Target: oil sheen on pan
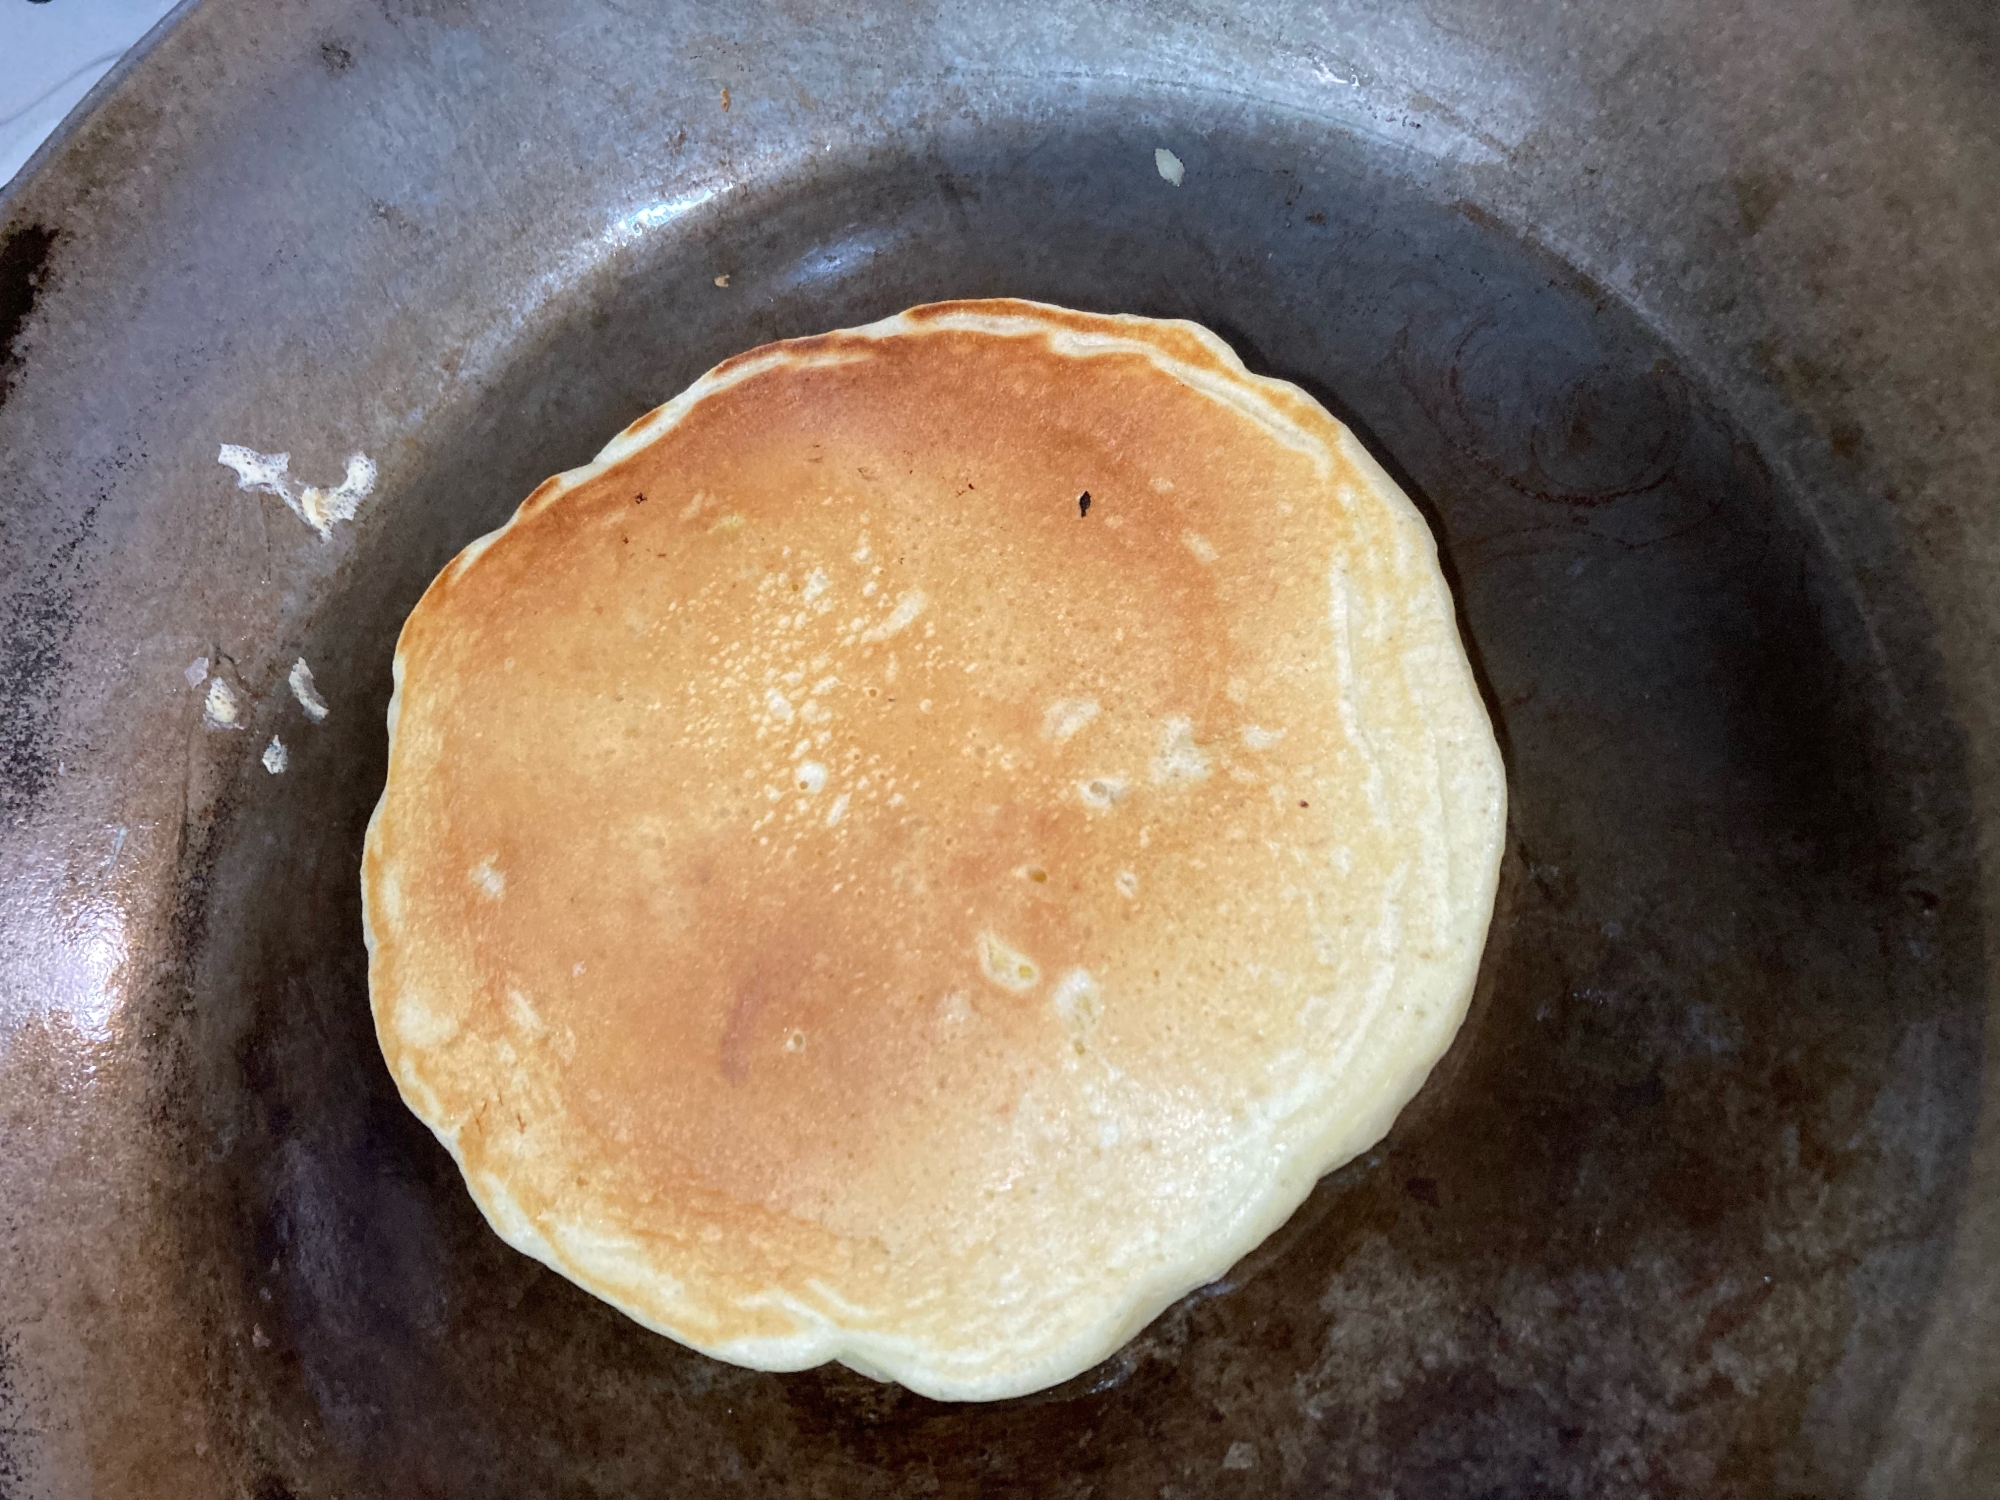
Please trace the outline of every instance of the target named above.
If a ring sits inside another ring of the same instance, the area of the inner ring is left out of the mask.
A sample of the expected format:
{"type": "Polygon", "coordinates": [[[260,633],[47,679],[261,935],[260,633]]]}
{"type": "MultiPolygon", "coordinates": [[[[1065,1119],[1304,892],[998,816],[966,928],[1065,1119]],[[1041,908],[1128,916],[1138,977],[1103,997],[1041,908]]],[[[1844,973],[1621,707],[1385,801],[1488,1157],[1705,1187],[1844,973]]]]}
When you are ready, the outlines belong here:
{"type": "Polygon", "coordinates": [[[989,301],[931,304],[866,327],[768,346],[731,359],[617,437],[592,464],[542,484],[505,527],[471,544],[430,586],[399,638],[387,786],[369,828],[362,881],[376,1031],[403,1098],[449,1148],[496,1232],[646,1325],[720,1358],[767,1370],[838,1362],[941,1399],[990,1400],[1049,1387],[1099,1362],[1178,1296],[1216,1277],[1291,1215],[1318,1177],[1380,1140],[1462,1023],[1492,910],[1505,819],[1504,772],[1423,518],[1348,431],[1298,388],[1249,374],[1225,344],[1196,325],[989,301]]]}

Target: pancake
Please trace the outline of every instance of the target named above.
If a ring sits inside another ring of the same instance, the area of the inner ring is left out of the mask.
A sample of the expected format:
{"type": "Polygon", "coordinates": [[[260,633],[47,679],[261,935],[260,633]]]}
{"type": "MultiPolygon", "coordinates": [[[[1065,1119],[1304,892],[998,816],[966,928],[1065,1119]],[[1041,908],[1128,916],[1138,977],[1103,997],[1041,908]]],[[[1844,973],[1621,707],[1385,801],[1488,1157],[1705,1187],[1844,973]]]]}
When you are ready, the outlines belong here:
{"type": "Polygon", "coordinates": [[[1349,432],[1297,387],[1249,374],[1225,344],[1195,325],[991,300],[929,305],[863,328],[771,345],[728,360],[614,439],[593,464],[549,480],[436,578],[400,634],[387,784],[366,836],[363,888],[373,1010],[384,1057],[407,1103],[444,1142],[498,1234],[649,1327],[729,1362],[778,1371],[834,1360],[939,1399],[998,1399],[1051,1386],[1101,1360],[1177,1297],[1218,1276],[1286,1219],[1320,1176],[1380,1140],[1462,1024],[1492,908],[1504,825],[1504,773],[1423,519],[1349,432]]]}

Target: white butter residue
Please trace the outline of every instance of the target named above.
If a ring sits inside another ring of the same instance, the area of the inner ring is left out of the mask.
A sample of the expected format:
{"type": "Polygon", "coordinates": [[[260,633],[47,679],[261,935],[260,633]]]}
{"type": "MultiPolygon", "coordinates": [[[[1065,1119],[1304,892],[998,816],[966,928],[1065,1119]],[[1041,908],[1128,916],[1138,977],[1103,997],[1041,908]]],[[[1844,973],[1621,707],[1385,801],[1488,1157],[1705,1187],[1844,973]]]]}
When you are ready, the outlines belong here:
{"type": "Polygon", "coordinates": [[[1068,739],[1095,720],[1100,714],[1100,705],[1093,699],[1059,699],[1050,704],[1044,715],[1042,732],[1046,738],[1059,743],[1068,739]]]}
{"type": "Polygon", "coordinates": [[[279,737],[274,736],[261,755],[262,764],[270,775],[281,775],[287,770],[289,758],[288,752],[279,737]]]}
{"type": "Polygon", "coordinates": [[[238,727],[239,711],[234,692],[224,679],[218,677],[210,680],[204,702],[204,722],[211,728],[229,729],[238,727]]]}
{"type": "Polygon", "coordinates": [[[1282,728],[1274,730],[1252,724],[1243,726],[1240,734],[1246,747],[1254,751],[1262,751],[1270,748],[1283,739],[1287,731],[1282,728]]]}
{"type": "Polygon", "coordinates": [[[218,451],[218,462],[236,471],[238,488],[277,496],[300,518],[316,531],[323,540],[330,540],[334,523],[351,520],[374,489],[378,466],[363,452],[349,456],[343,481],[333,489],[297,485],[289,475],[289,453],[264,454],[243,445],[221,444],[218,451]]]}
{"type": "Polygon", "coordinates": [[[1168,149],[1162,147],[1155,150],[1154,157],[1156,168],[1160,176],[1170,184],[1177,187],[1184,181],[1185,169],[1180,159],[1168,149]]]}
{"type": "Polygon", "coordinates": [[[1151,766],[1152,779],[1159,784],[1199,780],[1209,774],[1207,757],[1195,741],[1191,719],[1182,716],[1168,718],[1162,725],[1160,753],[1151,766]]]}
{"type": "Polygon", "coordinates": [[[859,639],[864,642],[877,642],[888,639],[906,628],[920,616],[928,602],[926,594],[920,590],[910,590],[901,595],[892,613],[878,625],[861,632],[859,639]]]}
{"type": "Polygon", "coordinates": [[[1199,561],[1204,564],[1211,564],[1217,561],[1219,553],[1212,543],[1203,535],[1192,530],[1183,530],[1180,539],[1189,552],[1199,561]]]}
{"type": "Polygon", "coordinates": [[[1070,969],[1059,981],[1051,997],[1052,1006],[1065,1024],[1077,1030],[1086,1030],[1095,1024],[1101,1007],[1101,992],[1098,983],[1084,968],[1070,969]]]}
{"type": "Polygon", "coordinates": [[[513,1021],[521,1031],[531,1038],[540,1038],[547,1030],[547,1025],[526,994],[517,988],[509,987],[506,992],[513,1021]]]}
{"type": "Polygon", "coordinates": [[[299,657],[294,663],[288,675],[289,684],[292,692],[309,719],[316,723],[325,721],[331,709],[316,687],[312,672],[304,659],[299,657]]]}
{"type": "Polygon", "coordinates": [[[974,1014],[969,999],[963,992],[953,991],[943,996],[936,1007],[938,1019],[946,1025],[962,1025],[974,1014]]]}

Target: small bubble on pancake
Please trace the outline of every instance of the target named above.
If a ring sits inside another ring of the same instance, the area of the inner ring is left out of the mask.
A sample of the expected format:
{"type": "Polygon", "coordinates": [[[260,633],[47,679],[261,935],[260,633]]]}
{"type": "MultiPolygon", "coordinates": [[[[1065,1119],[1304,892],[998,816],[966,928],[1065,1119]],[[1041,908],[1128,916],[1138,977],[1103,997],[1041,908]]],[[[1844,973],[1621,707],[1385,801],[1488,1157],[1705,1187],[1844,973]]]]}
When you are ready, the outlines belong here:
{"type": "Polygon", "coordinates": [[[1078,788],[1081,798],[1088,806],[1101,811],[1109,810],[1125,797],[1129,785],[1123,778],[1114,776],[1100,776],[1090,778],[1081,783],[1078,788]]]}
{"type": "Polygon", "coordinates": [[[1034,988],[1039,980],[1039,968],[1028,956],[991,932],[982,932],[978,938],[976,946],[981,971],[991,982],[1011,992],[1024,993],[1034,988]]]}

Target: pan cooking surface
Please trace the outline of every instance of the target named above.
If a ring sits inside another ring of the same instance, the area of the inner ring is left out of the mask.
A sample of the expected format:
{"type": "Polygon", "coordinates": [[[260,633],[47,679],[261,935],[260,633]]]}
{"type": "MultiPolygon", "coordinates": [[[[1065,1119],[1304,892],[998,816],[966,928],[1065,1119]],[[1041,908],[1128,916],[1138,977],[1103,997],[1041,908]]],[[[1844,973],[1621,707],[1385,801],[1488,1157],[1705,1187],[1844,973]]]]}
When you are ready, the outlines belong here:
{"type": "MultiPolygon", "coordinates": [[[[324,547],[278,505],[206,471],[217,442],[297,448],[301,478],[331,484],[361,387],[336,375],[327,407],[268,410],[232,389],[200,431],[158,434],[246,597],[271,598],[281,626],[252,636],[234,596],[121,607],[200,630],[252,709],[246,733],[202,731],[186,706],[139,776],[182,814],[156,828],[168,915],[137,950],[153,967],[100,1030],[56,1004],[14,1027],[0,1066],[10,1120],[55,1141],[54,1114],[105,1111],[118,1141],[20,1161],[6,1191],[46,1219],[98,1157],[150,1187],[98,1191],[147,1236],[96,1311],[61,1304],[86,1348],[51,1356],[19,1302],[0,1302],[0,1495],[88,1471],[99,1493],[146,1493],[148,1481],[253,1496],[1081,1494],[1751,1495],[1855,1491],[1880,1452],[1945,1276],[1979,1116],[1984,982],[1962,737],[1932,663],[1918,581],[1893,547],[1859,586],[1796,473],[1623,298],[1363,138],[1318,119],[1194,90],[889,131],[726,190],[643,203],[609,254],[499,330],[430,325],[410,306],[391,363],[442,370],[406,416],[377,497],[324,547]],[[1048,1394],[983,1408],[940,1405],[836,1368],[774,1376],[721,1365],[648,1333],[495,1238],[441,1148],[397,1100],[370,1030],[356,873],[362,832],[383,778],[390,653],[400,621],[437,568],[529,492],[728,353],[943,298],[984,294],[1201,321],[1262,372],[1298,382],[1356,429],[1431,519],[1509,767],[1512,811],[1501,896],[1470,1020],[1383,1145],[1324,1181],[1291,1223],[1220,1283],[1183,1300],[1104,1366],[1048,1394]],[[283,671],[303,655],[335,712],[321,727],[284,715],[283,671]],[[452,363],[485,348],[478,380],[447,390],[452,363]],[[256,759],[274,731],[291,749],[283,777],[256,759]],[[1179,187],[1154,167],[1159,145],[1185,164],[1179,187]]],[[[23,828],[63,793],[35,731],[10,743],[23,828]]],[[[380,194],[379,234],[435,233],[444,181],[380,194]]],[[[341,360],[338,303],[272,347],[284,361],[341,360]]],[[[469,269],[512,274],[506,227],[485,223],[469,269]]],[[[89,1243],[40,1229],[19,1254],[50,1287],[69,1286],[40,1245],[89,1243]]],[[[327,30],[319,65],[336,83],[359,45],[327,30]]]]}
{"type": "Polygon", "coordinates": [[[1209,134],[1178,194],[1148,170],[1152,135],[1055,133],[981,157],[863,167],[717,221],[696,249],[665,252],[574,311],[435,452],[367,545],[415,566],[324,608],[355,663],[343,697],[369,696],[279,784],[253,781],[208,861],[210,981],[253,1002],[203,1021],[195,1050],[233,1058],[237,1139],[187,1247],[237,1283],[296,1376],[266,1387],[279,1430],[312,1430],[363,1487],[474,1493],[473,1475],[518,1474],[521,1494],[587,1483],[608,1492],[732,1472],[801,1494],[928,1475],[1049,1489],[1081,1477],[1133,1496],[1185,1479],[1393,1486],[1466,1496],[1568,1473],[1600,1486],[1766,1474],[1806,1422],[1868,1423],[1895,1389],[1898,1309],[1921,1306],[1937,1274],[1935,1173],[1952,1171],[1970,1130],[1969,1027],[1950,1007],[1937,906],[1963,874],[1927,854],[1938,834],[1895,804],[1938,729],[1897,717],[1872,686],[1865,633],[1755,450],[1618,304],[1461,214],[1420,201],[1318,149],[1209,134]],[[1305,384],[1393,463],[1437,527],[1510,761],[1514,804],[1506,886],[1476,1011],[1449,1059],[1383,1147],[1325,1183],[1290,1227],[1217,1290],[1179,1306],[1108,1367],[1053,1395],[989,1411],[939,1406],[842,1371],[771,1377],[720,1366],[651,1335],[501,1244],[482,1223],[444,1152],[404,1109],[374,1051],[359,930],[355,851],[383,773],[384,669],[401,616],[435,561],[500,520],[542,473],[587,459],[601,439],[729,351],[951,295],[1000,293],[1205,322],[1261,370],[1305,384]]]}

